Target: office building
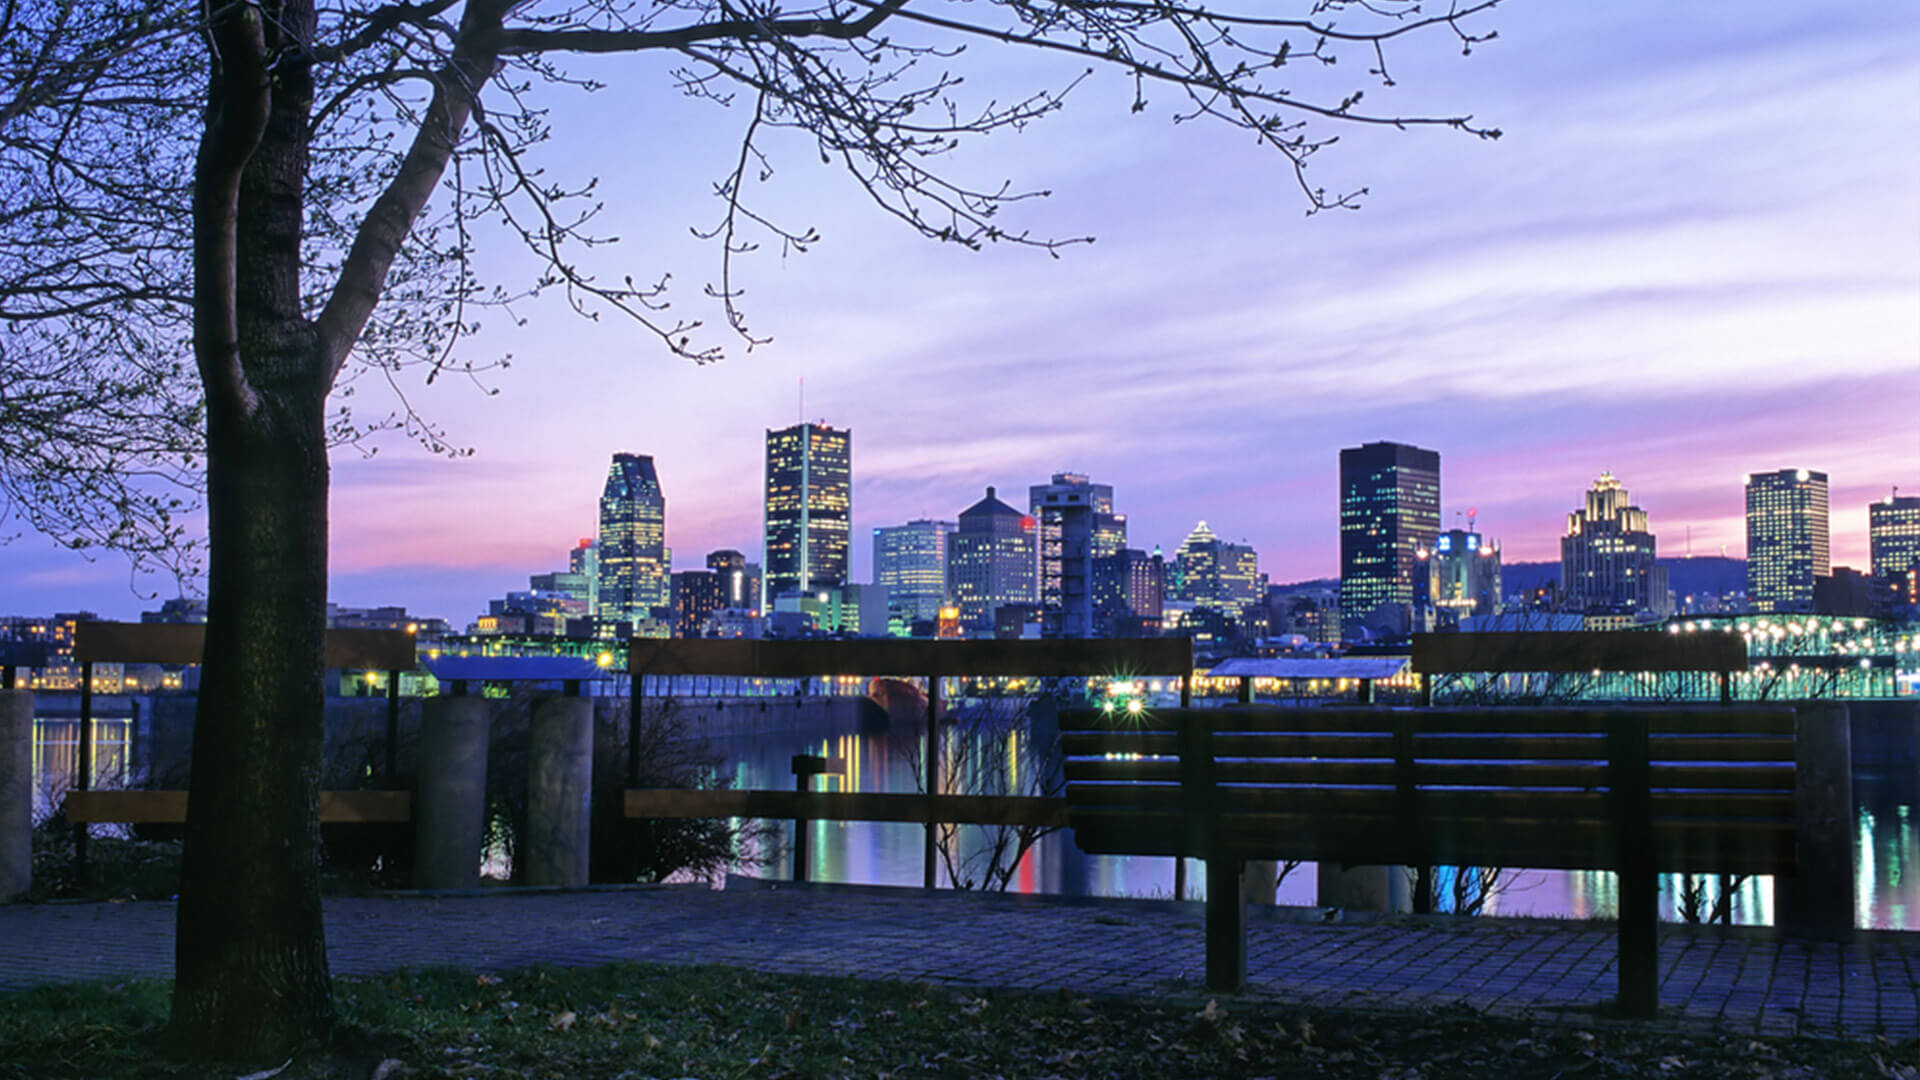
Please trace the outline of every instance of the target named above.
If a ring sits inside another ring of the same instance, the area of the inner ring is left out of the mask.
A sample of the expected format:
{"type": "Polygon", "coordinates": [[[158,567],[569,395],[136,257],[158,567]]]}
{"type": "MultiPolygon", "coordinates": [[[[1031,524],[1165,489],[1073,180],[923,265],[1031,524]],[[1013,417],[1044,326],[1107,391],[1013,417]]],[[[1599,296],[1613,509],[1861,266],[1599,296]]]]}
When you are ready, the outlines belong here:
{"type": "Polygon", "coordinates": [[[728,606],[726,599],[731,582],[729,575],[716,569],[675,572],[672,577],[673,636],[683,638],[703,637],[708,620],[728,606]]]}
{"type": "Polygon", "coordinates": [[[751,610],[757,606],[758,596],[755,580],[743,553],[729,548],[709,552],[706,558],[706,569],[718,575],[721,589],[720,602],[723,608],[751,610]]]}
{"type": "Polygon", "coordinates": [[[957,523],[920,519],[900,525],[876,528],[873,537],[874,581],[889,590],[889,602],[898,621],[908,627],[915,622],[935,622],[948,596],[947,577],[948,540],[957,523]]]}
{"type": "Polygon", "coordinates": [[[1250,546],[1223,541],[1212,532],[1205,521],[1201,521],[1177,549],[1171,570],[1175,579],[1174,598],[1193,603],[1197,608],[1218,608],[1234,619],[1240,618],[1244,611],[1264,599],[1265,585],[1258,570],[1257,554],[1250,546]]]}
{"type": "Polygon", "coordinates": [[[1038,605],[1037,520],[997,499],[995,488],[988,486],[984,498],[958,515],[957,529],[948,538],[948,584],[960,614],[960,623],[968,632],[984,636],[995,630],[995,611],[1006,605],[1038,605]]]}
{"type": "Polygon", "coordinates": [[[670,617],[670,554],[664,543],[665,500],[651,456],[618,452],[613,457],[600,502],[599,538],[594,550],[599,580],[597,613],[636,624],[670,617]]]}
{"type": "Polygon", "coordinates": [[[1440,455],[1435,451],[1384,441],[1343,449],[1340,455],[1340,607],[1344,640],[1400,637],[1410,630],[1418,590],[1428,587],[1417,552],[1435,547],[1440,530],[1440,455]]]}
{"type": "Polygon", "coordinates": [[[1149,636],[1159,631],[1165,595],[1166,562],[1158,550],[1150,554],[1138,549],[1125,548],[1112,554],[1095,557],[1093,564],[1095,633],[1110,637],[1149,636]]]}
{"type": "Polygon", "coordinates": [[[1920,496],[1898,496],[1897,492],[1869,505],[1870,571],[1884,589],[1899,592],[1898,601],[1907,605],[1920,604],[1920,496]]]}
{"type": "Polygon", "coordinates": [[[593,538],[582,538],[569,554],[569,572],[583,576],[588,582],[587,603],[590,616],[598,611],[599,574],[598,569],[597,551],[593,538]]]}
{"type": "Polygon", "coordinates": [[[1664,569],[1657,564],[1655,536],[1650,532],[1647,512],[1631,503],[1630,494],[1610,472],[1603,472],[1586,494],[1584,507],[1569,513],[1567,531],[1561,541],[1561,609],[1590,614],[1665,616],[1670,613],[1664,569]]]}
{"type": "Polygon", "coordinates": [[[1749,607],[1756,612],[1811,612],[1814,608],[1815,579],[1830,575],[1828,474],[1804,469],[1785,469],[1748,475],[1746,483],[1747,587],[1749,607]]]}
{"type": "Polygon", "coordinates": [[[1426,621],[1429,629],[1456,628],[1464,617],[1497,614],[1501,604],[1501,559],[1499,546],[1472,529],[1454,529],[1440,534],[1432,551],[1422,553],[1428,570],[1426,600],[1430,615],[1426,621]]]}
{"type": "Polygon", "coordinates": [[[1039,582],[1043,629],[1047,636],[1086,637],[1096,633],[1093,594],[1093,560],[1122,550],[1126,540],[1126,518],[1113,512],[1113,487],[1092,483],[1089,477],[1071,472],[1053,473],[1050,483],[1029,487],[1029,508],[1038,525],[1040,557],[1039,582]]]}
{"type": "Polygon", "coordinates": [[[771,599],[787,593],[826,591],[847,583],[849,570],[851,509],[851,432],[821,423],[805,423],[766,432],[764,523],[765,610],[771,610],[771,599]]]}

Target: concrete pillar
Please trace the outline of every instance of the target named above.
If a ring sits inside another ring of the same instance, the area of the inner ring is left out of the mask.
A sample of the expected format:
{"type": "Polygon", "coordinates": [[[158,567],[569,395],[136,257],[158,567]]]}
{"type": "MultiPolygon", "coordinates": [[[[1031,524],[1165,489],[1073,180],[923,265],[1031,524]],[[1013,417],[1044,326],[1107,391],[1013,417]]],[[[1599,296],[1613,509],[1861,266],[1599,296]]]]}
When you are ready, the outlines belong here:
{"type": "Polygon", "coordinates": [[[484,826],[490,703],[481,697],[439,696],[425,701],[418,768],[418,790],[415,802],[416,843],[413,885],[423,889],[477,888],[484,826]]]}
{"type": "Polygon", "coordinates": [[[26,892],[31,884],[32,780],[32,757],[34,694],[29,690],[0,689],[0,904],[26,892]]]}
{"type": "Polygon", "coordinates": [[[1277,902],[1278,863],[1274,860],[1250,860],[1245,863],[1245,874],[1243,895],[1246,903],[1272,905],[1277,902]]]}
{"type": "Polygon", "coordinates": [[[1796,704],[1796,841],[1798,873],[1775,878],[1776,925],[1785,932],[1798,936],[1843,940],[1851,936],[1855,918],[1854,813],[1851,784],[1850,717],[1847,705],[1826,702],[1796,704]]]}
{"type": "Polygon", "coordinates": [[[589,869],[593,752],[592,701],[578,696],[550,698],[535,705],[531,713],[527,829],[521,847],[526,862],[524,881],[531,885],[581,887],[589,882],[589,869]]]}
{"type": "Polygon", "coordinates": [[[1317,863],[1317,905],[1324,907],[1335,907],[1358,912],[1400,912],[1410,910],[1410,893],[1405,868],[1380,866],[1343,866],[1339,863],[1317,863]]]}

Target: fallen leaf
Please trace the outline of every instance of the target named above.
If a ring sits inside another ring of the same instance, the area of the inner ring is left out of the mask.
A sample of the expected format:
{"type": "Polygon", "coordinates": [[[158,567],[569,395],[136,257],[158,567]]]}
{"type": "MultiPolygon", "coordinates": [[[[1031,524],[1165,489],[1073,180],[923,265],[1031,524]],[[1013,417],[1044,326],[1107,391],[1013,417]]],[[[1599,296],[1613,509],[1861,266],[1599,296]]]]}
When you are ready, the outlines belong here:
{"type": "Polygon", "coordinates": [[[563,1032],[570,1031],[578,1019],[575,1011],[567,1010],[551,1015],[548,1024],[551,1029],[563,1032]]]}
{"type": "Polygon", "coordinates": [[[404,1068],[403,1064],[400,1060],[389,1058],[381,1061],[370,1075],[369,1080],[388,1080],[404,1068]]]}
{"type": "Polygon", "coordinates": [[[481,973],[476,976],[476,984],[481,987],[487,987],[497,985],[503,981],[501,977],[486,973],[481,973]]]}
{"type": "Polygon", "coordinates": [[[290,1058],[280,1066],[238,1076],[235,1080],[269,1080],[283,1072],[291,1065],[292,1059],[290,1058]]]}

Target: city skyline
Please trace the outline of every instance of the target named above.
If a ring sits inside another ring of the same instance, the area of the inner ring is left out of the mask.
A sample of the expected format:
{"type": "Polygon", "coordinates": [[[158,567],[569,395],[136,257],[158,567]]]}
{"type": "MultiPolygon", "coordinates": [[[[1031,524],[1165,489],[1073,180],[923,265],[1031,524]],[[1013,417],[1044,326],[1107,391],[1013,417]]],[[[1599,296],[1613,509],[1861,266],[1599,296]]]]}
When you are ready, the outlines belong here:
{"type": "MultiPolygon", "coordinates": [[[[1497,144],[1438,133],[1348,131],[1311,174],[1331,189],[1371,188],[1362,211],[1307,217],[1270,162],[1221,132],[1139,130],[1166,120],[1168,101],[1130,118],[1128,90],[1096,77],[1032,136],[984,141],[956,157],[977,174],[1056,191],[1017,223],[1051,235],[1099,235],[1055,260],[1009,249],[967,255],[908,237],[788,147],[773,162],[824,239],[808,256],[742,261],[747,311],[773,344],[700,368],[649,350],[614,319],[591,325],[535,302],[462,348],[478,359],[514,353],[496,397],[438,387],[413,401],[473,457],[441,459],[387,438],[373,457],[334,456],[333,599],[347,606],[397,602],[460,619],[591,530],[595,468],[623,446],[652,454],[674,499],[671,544],[686,554],[758,545],[760,506],[748,478],[761,472],[761,431],[794,419],[798,376],[809,383],[802,414],[861,431],[852,576],[869,581],[871,528],[922,518],[949,519],[988,483],[1014,492],[1067,468],[1118,488],[1135,547],[1172,546],[1198,519],[1256,548],[1275,582],[1337,575],[1336,448],[1385,439],[1440,449],[1447,466],[1442,528],[1471,507],[1511,562],[1552,560],[1569,500],[1604,470],[1629,478],[1667,553],[1744,554],[1742,475],[1800,466],[1830,475],[1834,564],[1867,566],[1866,506],[1892,489],[1920,490],[1920,324],[1911,315],[1920,297],[1920,151],[1894,108],[1915,82],[1920,26],[1898,11],[1773,4],[1730,22],[1715,11],[1628,5],[1499,9],[1500,38],[1464,60],[1454,50],[1414,49],[1395,60],[1398,88],[1368,88],[1368,103],[1466,110],[1507,132],[1497,144]]],[[[600,266],[676,270],[679,301],[694,315],[715,254],[683,234],[708,216],[716,160],[689,154],[608,195],[610,229],[629,237],[600,266]]],[[[0,549],[7,610],[93,609],[126,617],[153,603],[130,591],[124,562],[89,562],[29,534],[0,549]]],[[[561,132],[577,169],[609,175],[627,167],[624,147],[584,145],[561,132]]],[[[636,103],[633,93],[555,116],[557,125],[588,131],[636,103]]],[[[664,89],[648,102],[672,125],[713,120],[664,89]]],[[[481,245],[479,258],[510,267],[505,245],[481,245]]]]}

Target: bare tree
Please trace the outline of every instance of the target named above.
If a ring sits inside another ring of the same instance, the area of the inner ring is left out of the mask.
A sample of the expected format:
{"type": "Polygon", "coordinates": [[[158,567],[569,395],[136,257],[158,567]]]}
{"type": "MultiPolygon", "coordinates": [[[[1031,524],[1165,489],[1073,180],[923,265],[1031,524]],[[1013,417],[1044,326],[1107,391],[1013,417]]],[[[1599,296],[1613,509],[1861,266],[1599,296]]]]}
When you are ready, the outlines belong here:
{"type": "MultiPolygon", "coordinates": [[[[1020,695],[978,698],[957,714],[959,720],[944,729],[939,768],[930,789],[939,794],[1057,797],[1064,793],[1064,777],[1048,763],[1054,758],[1050,748],[1033,746],[1030,714],[1035,698],[1020,695]]],[[[935,827],[935,846],[941,864],[954,888],[964,890],[1007,891],[1029,853],[1044,837],[1059,830],[1059,826],[1032,824],[970,826],[942,823],[935,827]]],[[[914,740],[903,749],[920,792],[930,790],[921,741],[914,740]]]]}
{"type": "MultiPolygon", "coordinates": [[[[1494,0],[1429,13],[1407,0],[1304,0],[1298,13],[1234,13],[1178,0],[807,0],[784,9],[767,0],[161,0],[17,0],[6,8],[27,45],[7,73],[33,90],[13,98],[99,188],[158,208],[123,224],[120,201],[81,209],[88,221],[59,253],[82,254],[90,236],[132,230],[102,245],[112,274],[139,263],[145,223],[166,215],[172,226],[153,233],[157,310],[143,315],[134,279],[116,282],[161,358],[179,356],[189,336],[199,392],[168,371],[157,379],[166,400],[203,400],[209,612],[180,909],[172,1033],[200,1052],[271,1055],[326,1032],[333,1016],[318,899],[317,820],[329,445],[384,422],[411,430],[434,449],[451,450],[402,397],[393,415],[359,422],[338,411],[358,385],[476,372],[452,351],[481,306],[556,287],[583,313],[619,312],[652,332],[670,353],[704,362],[720,355],[698,321],[665,309],[665,281],[597,280],[582,264],[599,198],[592,181],[555,179],[535,159],[551,91],[600,88],[561,66],[570,54],[629,54],[632,65],[665,64],[686,93],[731,108],[739,119],[737,164],[716,184],[718,271],[706,293],[733,335],[755,342],[738,305],[734,260],[759,242],[804,249],[815,234],[757,211],[749,191],[772,172],[765,135],[788,128],[843,168],[880,209],[926,237],[975,248],[996,241],[1053,251],[1070,242],[1002,225],[1002,210],[1038,193],[952,174],[947,153],[964,137],[1023,127],[1056,111],[1085,70],[1118,70],[1131,84],[1131,109],[1224,122],[1276,152],[1312,210],[1353,207],[1362,191],[1327,191],[1306,170],[1340,125],[1440,126],[1494,138],[1466,116],[1410,117],[1367,112],[1365,89],[1390,82],[1389,49],[1430,33],[1466,50],[1490,36],[1472,25],[1494,0]],[[1074,67],[1060,85],[972,102],[960,88],[976,46],[1044,51],[1074,67]],[[518,289],[482,284],[471,262],[476,221],[503,221],[531,251],[535,274],[518,289]],[[153,138],[115,155],[113,124],[145,124],[153,138]],[[1285,80],[1315,70],[1302,91],[1285,80]]],[[[5,243],[31,244],[33,223],[8,214],[5,243]]],[[[9,162],[35,152],[8,146],[9,162]]]]}

